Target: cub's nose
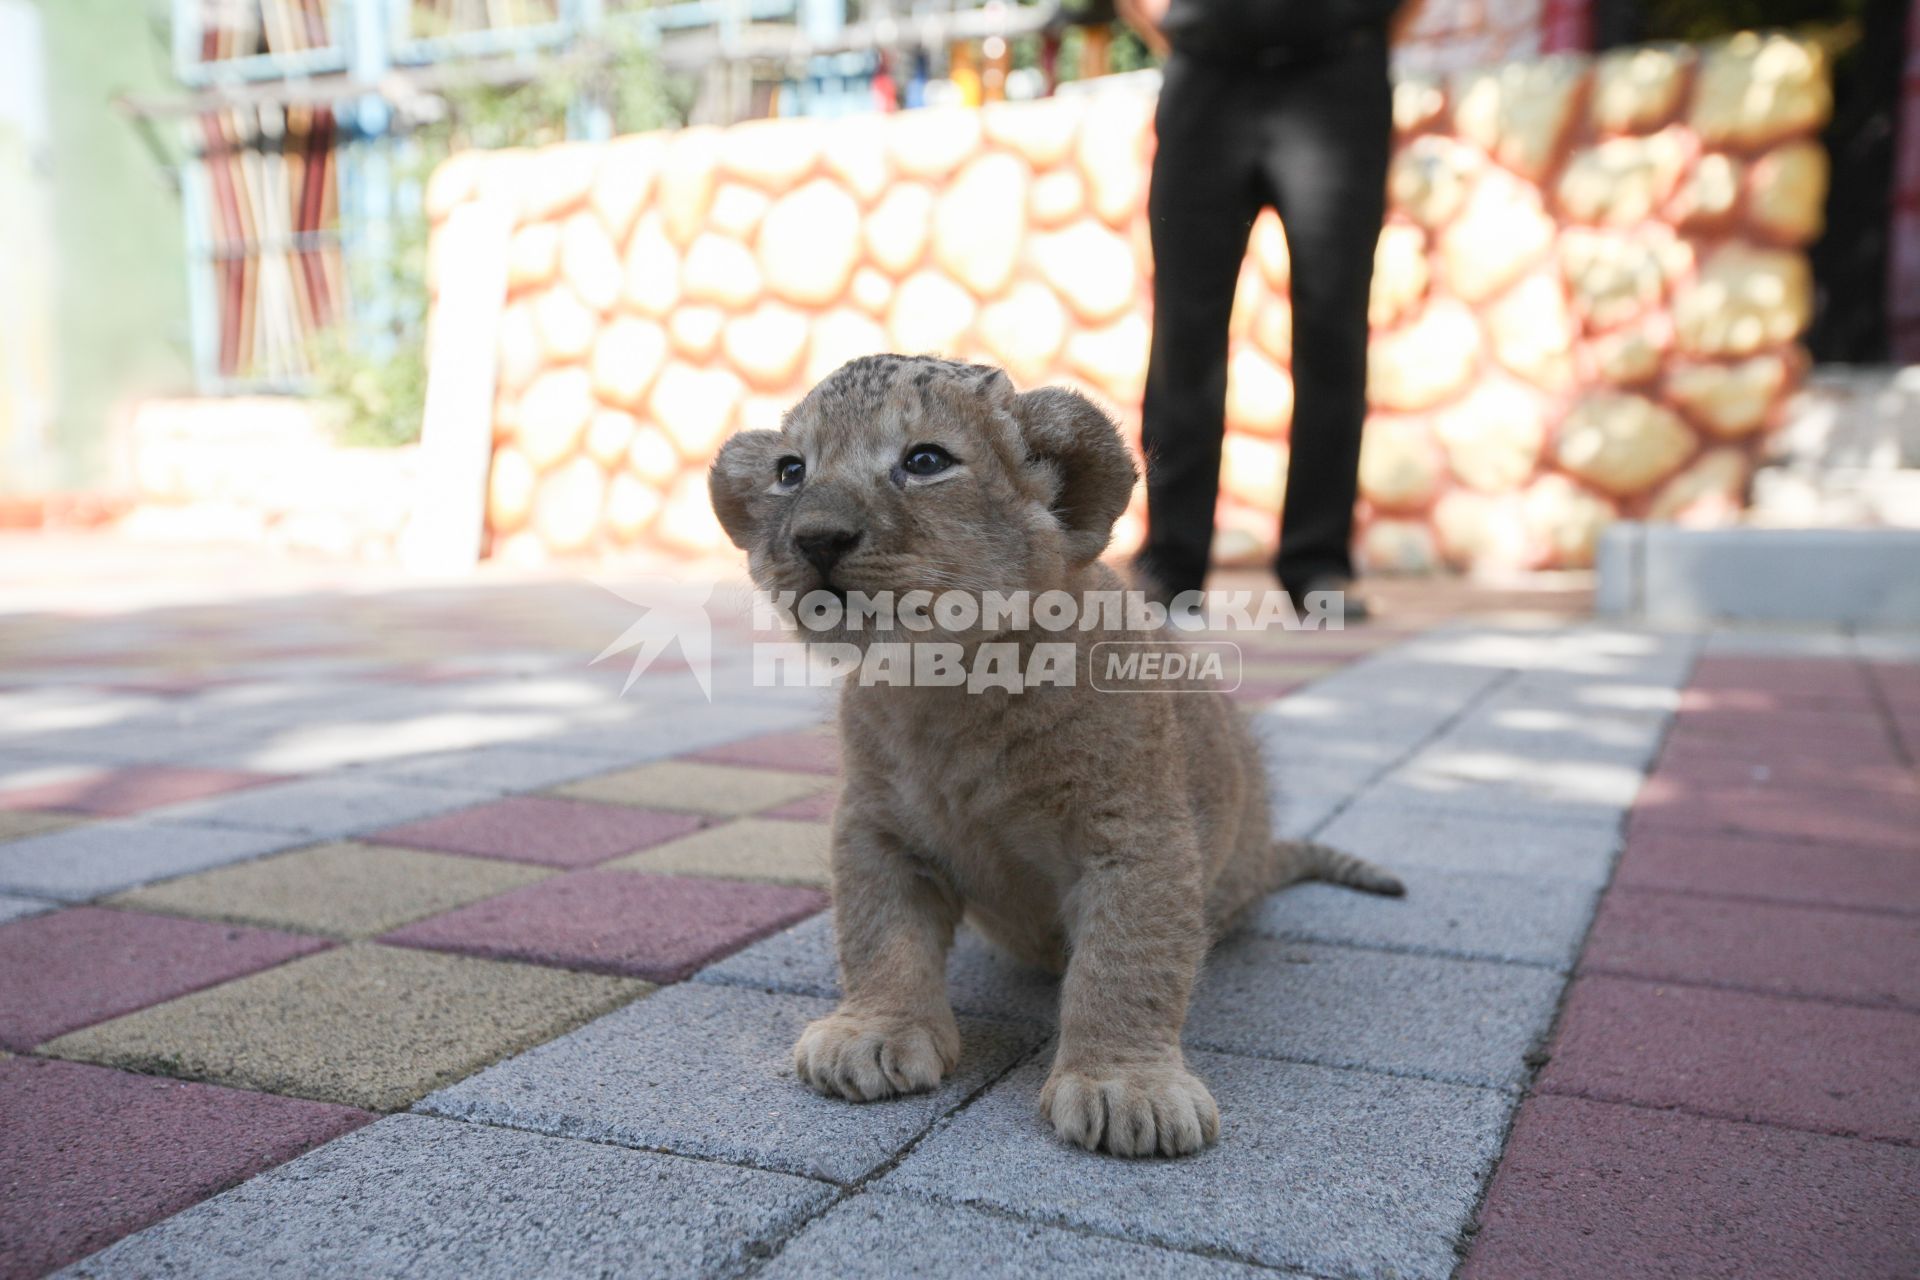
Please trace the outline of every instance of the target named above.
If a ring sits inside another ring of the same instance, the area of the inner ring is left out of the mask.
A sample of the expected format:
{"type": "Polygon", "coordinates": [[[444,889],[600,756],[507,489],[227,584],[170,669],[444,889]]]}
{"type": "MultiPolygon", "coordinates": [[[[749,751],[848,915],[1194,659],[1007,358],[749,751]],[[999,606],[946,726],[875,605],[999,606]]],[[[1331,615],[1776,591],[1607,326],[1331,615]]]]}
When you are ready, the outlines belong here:
{"type": "Polygon", "coordinates": [[[794,535],[794,542],[803,556],[824,576],[859,543],[863,534],[858,530],[832,529],[811,531],[794,535]]]}

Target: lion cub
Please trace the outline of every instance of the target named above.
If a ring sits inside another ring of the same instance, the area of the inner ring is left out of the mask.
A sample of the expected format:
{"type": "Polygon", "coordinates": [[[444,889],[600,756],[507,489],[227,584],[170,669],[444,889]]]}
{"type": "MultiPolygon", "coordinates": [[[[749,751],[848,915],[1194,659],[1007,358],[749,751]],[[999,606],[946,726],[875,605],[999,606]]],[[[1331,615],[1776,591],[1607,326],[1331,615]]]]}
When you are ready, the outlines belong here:
{"type": "MultiPolygon", "coordinates": [[[[1173,649],[1176,640],[1105,617],[1091,629],[1013,631],[937,611],[912,631],[840,626],[819,638],[864,647],[883,641],[942,642],[974,655],[982,644],[1070,646],[1074,678],[1021,688],[846,683],[840,707],[847,779],[833,829],[832,882],[844,998],[837,1012],[809,1026],[794,1049],[798,1075],[820,1092],[862,1101],[934,1087],[958,1060],[959,1034],[945,991],[946,954],[961,917],[1020,959],[1063,974],[1058,1051],[1039,1106],[1058,1134],[1082,1146],[1128,1156],[1196,1152],[1218,1136],[1218,1108],[1204,1083],[1185,1068],[1180,1039],[1191,988],[1209,946],[1259,897],[1296,879],[1323,878],[1386,894],[1402,891],[1395,878],[1341,853],[1271,838],[1266,777],[1249,734],[1225,695],[1209,691],[1157,697],[1099,692],[1090,680],[1092,647],[1113,640],[1173,649]]],[[[1056,388],[1018,394],[1000,370],[924,357],[859,358],[830,375],[787,414],[781,431],[742,431],[722,448],[709,477],[713,508],[763,591],[851,594],[1067,592],[1076,599],[1123,588],[1099,558],[1137,478],[1116,427],[1084,397],[1056,388]]]]}

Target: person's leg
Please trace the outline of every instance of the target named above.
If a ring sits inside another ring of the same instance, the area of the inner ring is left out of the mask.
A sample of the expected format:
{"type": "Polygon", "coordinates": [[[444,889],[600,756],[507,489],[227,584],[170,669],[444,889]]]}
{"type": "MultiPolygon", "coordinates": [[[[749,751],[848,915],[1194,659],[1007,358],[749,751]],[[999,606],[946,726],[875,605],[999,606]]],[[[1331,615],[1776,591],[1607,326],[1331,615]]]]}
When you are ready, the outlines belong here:
{"type": "Polygon", "coordinates": [[[1158,142],[1149,195],[1150,230],[1155,262],[1153,335],[1143,409],[1143,443],[1147,464],[1148,530],[1139,566],[1169,593],[1200,588],[1208,567],[1223,436],[1229,320],[1237,278],[1258,201],[1258,132],[1246,111],[1247,87],[1240,73],[1195,64],[1177,56],[1169,62],[1156,114],[1158,142]]]}
{"type": "Polygon", "coordinates": [[[1386,172],[1391,140],[1391,101],[1384,41],[1379,40],[1328,63],[1279,74],[1268,110],[1264,170],[1273,185],[1291,253],[1294,399],[1289,470],[1276,571],[1283,588],[1297,592],[1316,579],[1352,576],[1350,549],[1361,433],[1366,411],[1367,312],[1374,253],[1384,215],[1386,172]]]}

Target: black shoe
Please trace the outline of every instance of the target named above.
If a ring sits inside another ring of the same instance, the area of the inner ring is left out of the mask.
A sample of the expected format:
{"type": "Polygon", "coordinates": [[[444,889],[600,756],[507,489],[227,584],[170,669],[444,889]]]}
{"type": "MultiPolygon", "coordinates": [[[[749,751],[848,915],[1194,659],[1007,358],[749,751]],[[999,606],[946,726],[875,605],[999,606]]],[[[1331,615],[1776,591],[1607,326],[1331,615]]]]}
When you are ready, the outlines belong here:
{"type": "Polygon", "coordinates": [[[1298,611],[1304,615],[1307,597],[1315,593],[1332,592],[1343,596],[1344,610],[1342,616],[1344,624],[1358,624],[1370,621],[1371,611],[1367,599],[1355,589],[1352,578],[1337,574],[1326,574],[1310,578],[1304,588],[1297,590],[1289,589],[1288,593],[1298,611]]]}
{"type": "Polygon", "coordinates": [[[1142,561],[1136,561],[1133,567],[1133,586],[1150,600],[1170,610],[1176,598],[1189,592],[1201,592],[1204,587],[1204,580],[1186,581],[1177,580],[1171,575],[1161,573],[1142,561]]]}

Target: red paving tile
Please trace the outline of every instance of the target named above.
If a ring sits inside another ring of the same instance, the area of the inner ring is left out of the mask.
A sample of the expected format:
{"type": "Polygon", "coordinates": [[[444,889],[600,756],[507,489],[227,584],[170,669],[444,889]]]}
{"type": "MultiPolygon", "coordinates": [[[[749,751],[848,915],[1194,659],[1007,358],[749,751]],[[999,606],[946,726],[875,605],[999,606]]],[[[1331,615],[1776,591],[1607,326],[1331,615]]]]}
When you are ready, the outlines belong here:
{"type": "Polygon", "coordinates": [[[1842,740],[1854,736],[1875,740],[1884,739],[1886,727],[1884,717],[1878,706],[1862,705],[1822,709],[1708,710],[1682,710],[1675,718],[1675,729],[1704,735],[1741,736],[1757,731],[1805,738],[1842,740]]]}
{"type": "Polygon", "coordinates": [[[1830,792],[1869,791],[1890,794],[1920,795],[1920,773],[1901,764],[1842,764],[1808,756],[1790,761],[1759,763],[1717,754],[1692,753],[1678,756],[1662,755],[1655,777],[1665,782],[1703,787],[1768,788],[1830,792]]]}
{"type": "Polygon", "coordinates": [[[815,913],[827,905],[826,895],[809,888],[653,875],[622,871],[591,871],[558,877],[410,925],[382,938],[381,942],[642,978],[658,982],[675,981],[753,941],[815,913]]]}
{"type": "Polygon", "coordinates": [[[1693,764],[1698,761],[1736,762],[1787,770],[1816,761],[1831,767],[1906,768],[1909,762],[1887,733],[1871,734],[1858,732],[1820,737],[1756,724],[1746,732],[1734,734],[1700,731],[1677,719],[1666,739],[1661,758],[1662,767],[1693,764]]]}
{"type": "Polygon", "coordinates": [[[830,821],[839,799],[839,788],[835,787],[812,794],[763,812],[756,816],[807,821],[830,821]]]}
{"type": "Polygon", "coordinates": [[[0,808],[66,811],[105,817],[130,816],[153,808],[212,796],[283,779],[281,775],[241,771],[153,765],[136,765],[0,793],[0,808]]]}
{"type": "Polygon", "coordinates": [[[1580,963],[1582,972],[1605,973],[1920,1010],[1920,919],[1889,915],[1614,887],[1604,896],[1580,963]]]}
{"type": "Polygon", "coordinates": [[[0,1221],[0,1278],[36,1276],[61,1266],[374,1119],[358,1109],[134,1074],[67,1062],[16,1058],[0,1062],[0,1221]]]}
{"type": "Polygon", "coordinates": [[[1700,787],[1663,772],[1649,778],[1638,794],[1629,827],[1629,838],[1643,828],[1741,832],[1749,834],[1902,850],[1920,857],[1920,795],[1861,791],[1832,792],[1770,783],[1729,787],[1700,787]]]}
{"type": "Polygon", "coordinates": [[[1466,1280],[1666,1280],[1907,1280],[1920,1272],[1920,1231],[1915,1230],[1914,1188],[1920,1178],[1920,1150],[1567,1098],[1535,1097],[1524,1103],[1481,1214],[1479,1231],[1462,1273],[1466,1280]]]}
{"type": "Polygon", "coordinates": [[[1688,692],[1763,691],[1796,698],[1871,705],[1875,694],[1866,671],[1857,663],[1833,659],[1793,659],[1707,655],[1698,659],[1691,674],[1688,692]]]}
{"type": "Polygon", "coordinates": [[[393,828],[365,837],[373,842],[571,868],[590,866],[685,835],[699,828],[706,821],[698,815],[660,812],[636,807],[545,796],[516,796],[393,828]]]}
{"type": "Polygon", "coordinates": [[[82,907],[31,917],[0,926],[0,1003],[0,1047],[22,1052],[55,1036],[327,948],[326,941],[267,930],[134,912],[82,907]]]}
{"type": "Polygon", "coordinates": [[[1572,985],[1548,1063],[1538,1082],[1540,1092],[1577,1095],[1837,1134],[1920,1142],[1920,1017],[1902,1010],[1876,1009],[1617,978],[1581,977],[1572,985]]]}
{"type": "Polygon", "coordinates": [[[1773,900],[1786,903],[1920,914],[1920,858],[1908,851],[1823,844],[1740,835],[1654,829],[1637,831],[1621,856],[1614,884],[1632,888],[1684,891],[1773,900]]]}
{"type": "Polygon", "coordinates": [[[841,768],[841,758],[837,734],[829,730],[817,730],[769,734],[699,751],[687,758],[708,762],[782,770],[837,775],[841,768]]]}

